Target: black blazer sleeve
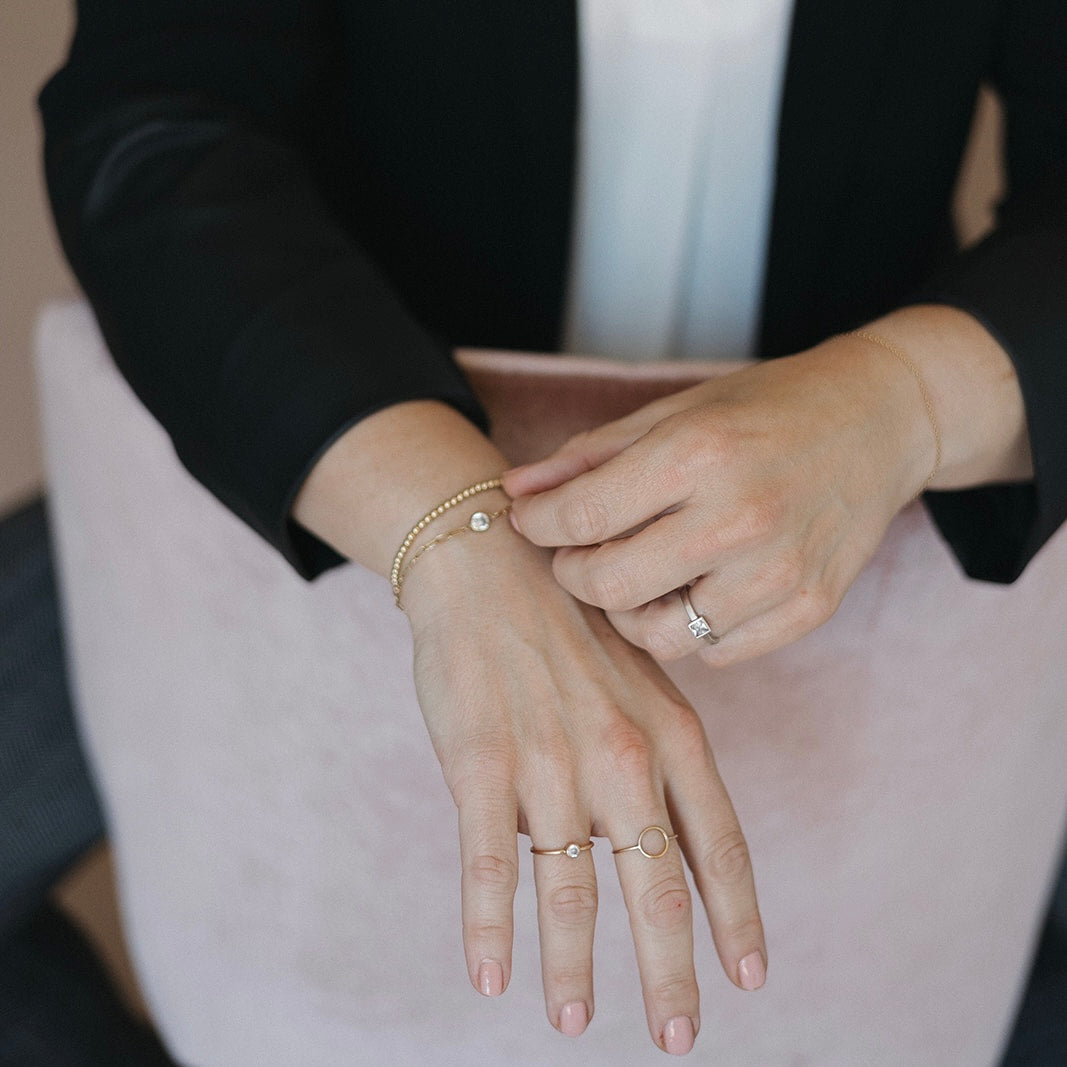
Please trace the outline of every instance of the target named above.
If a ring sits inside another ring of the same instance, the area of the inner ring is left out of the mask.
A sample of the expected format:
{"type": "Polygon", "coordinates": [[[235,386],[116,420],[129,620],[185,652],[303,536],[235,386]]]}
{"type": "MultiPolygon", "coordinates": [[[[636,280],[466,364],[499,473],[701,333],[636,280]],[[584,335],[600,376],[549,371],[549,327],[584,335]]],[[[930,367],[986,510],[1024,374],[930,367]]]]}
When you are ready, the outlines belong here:
{"type": "Polygon", "coordinates": [[[1067,517],[1067,5],[1061,0],[1016,0],[1003,6],[1003,20],[992,36],[996,44],[989,75],[1005,106],[1008,195],[1000,207],[997,230],[976,248],[960,256],[925,288],[919,299],[953,304],[975,315],[1003,345],[1016,366],[1025,403],[1035,471],[1034,483],[927,494],[928,507],[969,575],[989,580],[1012,581],[1067,517]]]}
{"type": "Polygon", "coordinates": [[[40,103],[46,127],[46,173],[59,233],[118,365],[146,405],[168,429],[179,456],[192,473],[308,576],[339,560],[335,553],[288,520],[292,498],[322,450],[353,421],[389,404],[412,398],[442,398],[479,422],[479,408],[445,345],[422,329],[406,312],[382,273],[333,219],[308,168],[306,144],[341,57],[331,5],[307,0],[137,0],[82,0],[68,63],[41,92],[40,103]]]}

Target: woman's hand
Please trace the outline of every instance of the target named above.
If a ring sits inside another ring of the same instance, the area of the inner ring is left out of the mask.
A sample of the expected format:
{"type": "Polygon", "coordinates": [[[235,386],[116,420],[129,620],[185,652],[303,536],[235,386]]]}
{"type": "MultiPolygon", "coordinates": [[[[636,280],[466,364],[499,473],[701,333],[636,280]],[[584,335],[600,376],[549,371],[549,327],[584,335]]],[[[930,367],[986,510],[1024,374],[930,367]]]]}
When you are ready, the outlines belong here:
{"type": "MultiPolygon", "coordinates": [[[[694,969],[691,903],[682,865],[683,853],[695,877],[724,971],[741,988],[757,988],[764,980],[766,953],[747,848],[697,715],[652,659],[620,639],[599,611],[578,603],[553,580],[548,554],[517,537],[507,525],[475,538],[456,538],[411,574],[403,593],[415,640],[415,676],[424,719],[459,812],[464,943],[471,980],[483,994],[497,995],[507,986],[511,967],[512,901],[520,871],[516,833],[526,833],[537,847],[553,849],[603,836],[616,848],[635,844],[643,828],[658,825],[679,836],[659,859],[632,850],[616,856],[617,869],[630,916],[651,1036],[666,1052],[687,1053],[699,1028],[699,997],[694,969]]],[[[546,1009],[552,1025],[573,1036],[583,1031],[593,1011],[592,946],[597,893],[592,856],[585,850],[577,856],[533,856],[546,1009]]],[[[648,852],[662,851],[663,837],[653,831],[643,840],[648,852]]]]}
{"type": "Polygon", "coordinates": [[[887,350],[855,336],[841,336],[800,355],[753,366],[653,403],[628,417],[574,438],[548,459],[508,473],[504,487],[517,499],[512,513],[515,526],[535,545],[558,546],[553,567],[560,583],[582,601],[604,608],[618,632],[664,661],[698,651],[709,663],[724,665],[756,656],[796,639],[828,619],[877,546],[894,514],[920,491],[935,465],[936,439],[918,377],[934,398],[932,418],[944,435],[944,462],[937,485],[949,486],[1029,473],[1018,386],[1005,355],[973,318],[948,308],[919,308],[897,313],[872,327],[911,355],[912,367],[887,350]],[[718,644],[693,637],[677,589],[688,584],[693,608],[722,640],[718,644]]]}
{"type": "MultiPolygon", "coordinates": [[[[416,682],[424,718],[459,811],[464,941],[471,980],[482,993],[495,996],[506,988],[511,968],[512,901],[519,869],[518,832],[528,833],[539,848],[559,848],[602,835],[616,848],[632,846],[646,827],[660,826],[679,836],[657,860],[629,850],[615,857],[635,940],[650,1033],[662,1049],[687,1052],[700,1023],[690,898],[682,867],[683,853],[695,878],[726,975],[738,986],[756,989],[764,980],[766,953],[747,849],[696,713],[649,657],[620,638],[598,610],[579,603],[554,580],[550,554],[516,535],[505,520],[484,533],[449,539],[408,572],[402,595],[414,634],[416,682]]],[[[418,401],[383,409],[352,427],[321,456],[296,499],[293,517],[349,557],[386,575],[397,547],[415,519],[459,488],[490,477],[506,465],[503,457],[470,423],[442,403],[418,401]]],[[[591,949],[597,892],[590,854],[534,856],[546,1007],[552,1024],[568,1034],[581,1033],[593,1012],[591,949]]],[[[486,493],[470,503],[496,510],[504,500],[486,493]]],[[[657,853],[663,841],[653,831],[645,839],[646,851],[657,853]]],[[[445,520],[425,531],[429,537],[450,527],[445,520]]],[[[470,515],[456,510],[456,526],[470,515]]]]}

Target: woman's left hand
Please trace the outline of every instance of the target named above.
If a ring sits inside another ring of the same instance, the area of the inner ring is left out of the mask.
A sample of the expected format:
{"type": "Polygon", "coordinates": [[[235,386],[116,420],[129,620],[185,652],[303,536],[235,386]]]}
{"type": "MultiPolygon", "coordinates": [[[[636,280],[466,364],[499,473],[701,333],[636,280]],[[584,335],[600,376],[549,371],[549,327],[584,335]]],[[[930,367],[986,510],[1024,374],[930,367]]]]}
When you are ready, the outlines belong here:
{"type": "Polygon", "coordinates": [[[748,367],[655,402],[629,416],[573,438],[548,459],[508,472],[504,488],[514,499],[514,526],[536,545],[558,547],[553,565],[558,581],[579,599],[604,609],[620,634],[665,662],[699,651],[707,662],[722,666],[759,655],[796,639],[827,620],[877,546],[894,514],[921,490],[935,463],[936,441],[917,378],[890,353],[854,336],[841,336],[802,354],[748,367]],[[721,642],[695,639],[677,590],[688,584],[693,605],[721,642]]]}

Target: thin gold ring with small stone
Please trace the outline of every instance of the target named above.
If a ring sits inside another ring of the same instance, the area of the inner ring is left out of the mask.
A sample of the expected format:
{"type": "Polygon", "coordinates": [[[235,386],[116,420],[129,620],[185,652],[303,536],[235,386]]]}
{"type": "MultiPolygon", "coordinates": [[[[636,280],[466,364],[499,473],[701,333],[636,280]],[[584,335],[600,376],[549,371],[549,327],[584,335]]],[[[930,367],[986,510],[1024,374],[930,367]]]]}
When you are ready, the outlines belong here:
{"type": "Polygon", "coordinates": [[[636,844],[619,848],[613,850],[613,855],[631,851],[638,851],[647,858],[658,859],[666,855],[670,846],[670,842],[677,839],[678,834],[670,834],[663,828],[657,825],[652,825],[643,829],[639,835],[636,844]],[[644,844],[645,836],[651,833],[657,833],[663,838],[663,848],[655,852],[649,851],[644,844]]]}
{"type": "Polygon", "coordinates": [[[572,859],[577,858],[584,852],[592,849],[594,845],[593,840],[588,840],[584,843],[571,842],[561,848],[547,849],[539,849],[531,845],[530,852],[536,855],[546,856],[555,855],[564,855],[572,859]]]}

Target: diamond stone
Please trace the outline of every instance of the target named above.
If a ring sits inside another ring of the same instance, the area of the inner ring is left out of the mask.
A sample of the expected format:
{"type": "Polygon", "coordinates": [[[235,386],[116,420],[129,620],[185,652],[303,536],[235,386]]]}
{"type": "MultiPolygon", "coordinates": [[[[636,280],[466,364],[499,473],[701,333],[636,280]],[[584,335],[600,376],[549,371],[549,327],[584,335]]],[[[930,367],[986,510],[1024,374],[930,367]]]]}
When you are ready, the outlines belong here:
{"type": "Polygon", "coordinates": [[[479,532],[483,532],[489,529],[491,522],[490,516],[484,512],[480,511],[473,514],[469,521],[469,526],[472,531],[479,532]]]}
{"type": "Polygon", "coordinates": [[[702,616],[698,616],[697,618],[689,623],[688,627],[695,638],[701,639],[711,633],[711,628],[702,616]]]}
{"type": "Polygon", "coordinates": [[[575,858],[579,857],[581,850],[579,844],[572,843],[567,846],[565,851],[567,856],[571,858],[575,858]]]}

